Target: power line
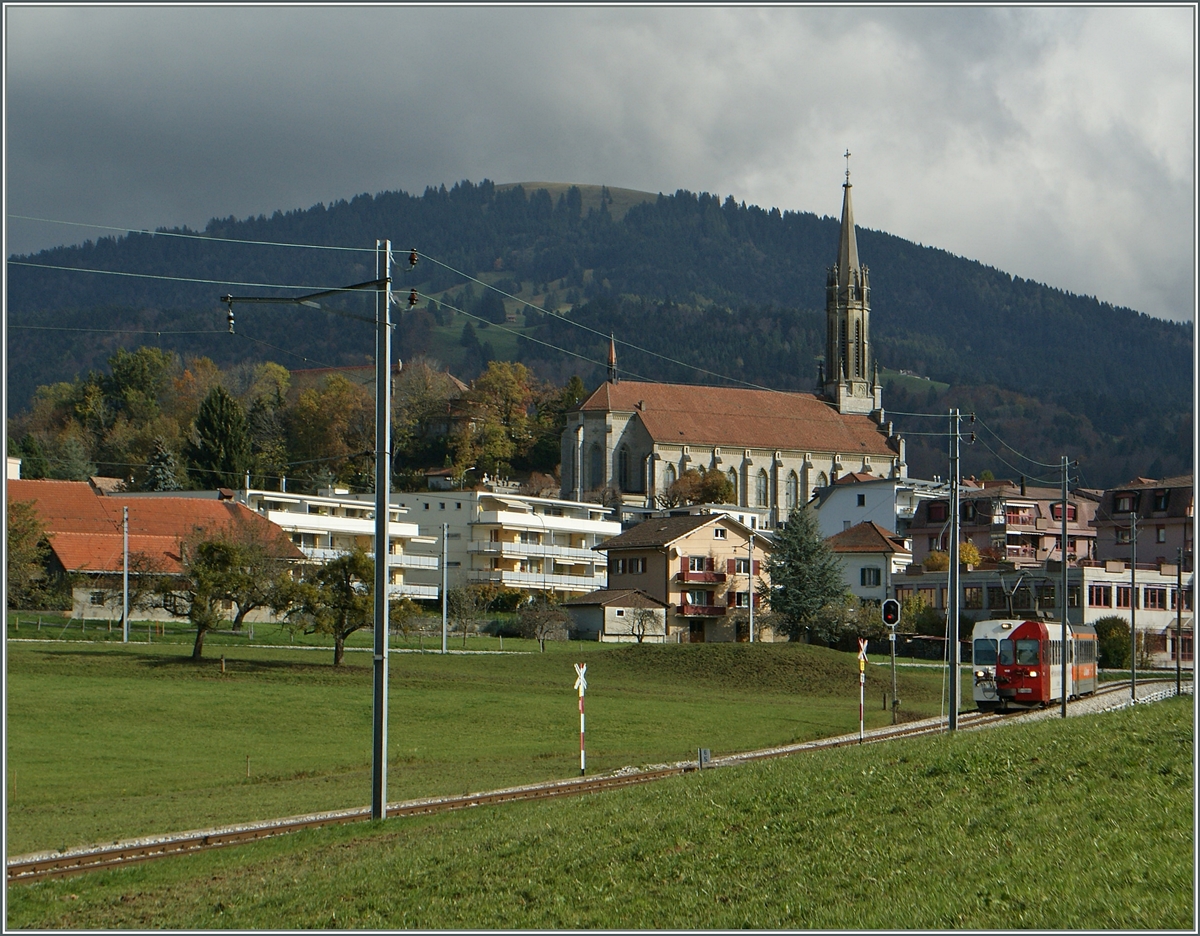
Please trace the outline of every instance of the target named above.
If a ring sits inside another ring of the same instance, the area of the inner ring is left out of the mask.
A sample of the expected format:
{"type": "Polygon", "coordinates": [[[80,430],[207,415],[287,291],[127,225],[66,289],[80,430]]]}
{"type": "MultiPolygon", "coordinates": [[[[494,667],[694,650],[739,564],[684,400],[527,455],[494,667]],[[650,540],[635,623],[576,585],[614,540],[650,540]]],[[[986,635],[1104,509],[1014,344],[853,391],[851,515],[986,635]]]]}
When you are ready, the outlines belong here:
{"type": "Polygon", "coordinates": [[[9,323],[7,329],[42,330],[120,334],[174,335],[211,334],[223,334],[228,332],[219,329],[203,330],[155,330],[133,329],[110,329],[75,327],[26,325],[9,323]]]}
{"type": "Polygon", "coordinates": [[[979,424],[995,437],[1003,446],[1011,451],[1019,457],[1038,467],[1051,468],[1051,469],[1060,467],[1059,463],[1043,463],[1024,455],[1003,440],[997,433],[984,423],[982,419],[977,417],[979,424]]]}
{"type": "Polygon", "coordinates": [[[124,227],[42,218],[8,213],[9,218],[84,228],[118,231],[128,234],[142,234],[150,236],[173,237],[218,242],[263,246],[374,253],[374,248],[361,248],[341,246],[308,244],[289,242],[274,242],[212,236],[203,234],[192,234],[160,230],[151,231],[141,228],[124,227]]]}
{"type": "Polygon", "coordinates": [[[75,267],[13,260],[7,260],[7,264],[29,267],[62,271],[112,275],[174,282],[195,283],[209,285],[251,287],[270,289],[300,289],[312,291],[339,292],[378,292],[383,290],[350,290],[344,287],[330,287],[310,285],[258,283],[183,277],[75,267]]]}

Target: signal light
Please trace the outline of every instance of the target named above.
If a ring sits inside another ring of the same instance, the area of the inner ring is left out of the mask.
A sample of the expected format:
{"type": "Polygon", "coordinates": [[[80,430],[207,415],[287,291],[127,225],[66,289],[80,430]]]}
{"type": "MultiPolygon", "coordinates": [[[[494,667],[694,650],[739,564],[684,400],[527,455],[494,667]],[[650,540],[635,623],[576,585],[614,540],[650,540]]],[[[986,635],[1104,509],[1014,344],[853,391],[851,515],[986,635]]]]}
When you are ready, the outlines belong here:
{"type": "Polygon", "coordinates": [[[890,627],[896,627],[900,620],[901,611],[899,602],[895,599],[888,599],[882,602],[881,611],[882,619],[885,624],[890,627]]]}
{"type": "Polygon", "coordinates": [[[411,309],[418,303],[418,294],[414,287],[410,292],[408,299],[408,308],[411,309]]]}

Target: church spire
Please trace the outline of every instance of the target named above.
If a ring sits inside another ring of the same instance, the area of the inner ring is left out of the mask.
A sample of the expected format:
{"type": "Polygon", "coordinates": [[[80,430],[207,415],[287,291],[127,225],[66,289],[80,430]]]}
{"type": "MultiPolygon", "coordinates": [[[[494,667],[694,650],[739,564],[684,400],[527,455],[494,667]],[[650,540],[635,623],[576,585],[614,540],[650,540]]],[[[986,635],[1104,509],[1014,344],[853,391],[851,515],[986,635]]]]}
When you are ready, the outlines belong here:
{"type": "Polygon", "coordinates": [[[842,209],[840,239],[837,265],[838,269],[838,286],[842,291],[855,282],[859,269],[859,263],[851,194],[850,172],[848,164],[850,153],[847,149],[845,156],[847,161],[846,180],[843,186],[844,196],[842,209]]]}
{"type": "Polygon", "coordinates": [[[616,363],[615,341],[613,336],[610,332],[610,346],[608,354],[608,381],[614,384],[618,382],[616,363]]]}

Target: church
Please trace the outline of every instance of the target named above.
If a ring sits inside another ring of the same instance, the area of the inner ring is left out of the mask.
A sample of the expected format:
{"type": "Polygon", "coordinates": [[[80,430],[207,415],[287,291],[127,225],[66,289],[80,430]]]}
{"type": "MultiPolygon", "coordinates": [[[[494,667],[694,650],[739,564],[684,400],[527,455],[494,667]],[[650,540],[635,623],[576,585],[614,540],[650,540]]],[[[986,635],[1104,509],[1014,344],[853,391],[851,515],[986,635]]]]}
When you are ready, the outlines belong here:
{"type": "Polygon", "coordinates": [[[603,488],[615,490],[626,505],[649,507],[688,468],[722,471],[729,477],[738,506],[768,509],[772,528],[821,489],[849,472],[893,479],[907,476],[904,441],[885,418],[877,366],[870,355],[870,288],[867,267],[859,262],[848,169],[846,173],[837,262],[827,271],[827,344],[817,392],[806,393],[619,380],[614,348],[610,347],[608,380],[568,414],[562,441],[561,497],[578,501],[603,488]]]}

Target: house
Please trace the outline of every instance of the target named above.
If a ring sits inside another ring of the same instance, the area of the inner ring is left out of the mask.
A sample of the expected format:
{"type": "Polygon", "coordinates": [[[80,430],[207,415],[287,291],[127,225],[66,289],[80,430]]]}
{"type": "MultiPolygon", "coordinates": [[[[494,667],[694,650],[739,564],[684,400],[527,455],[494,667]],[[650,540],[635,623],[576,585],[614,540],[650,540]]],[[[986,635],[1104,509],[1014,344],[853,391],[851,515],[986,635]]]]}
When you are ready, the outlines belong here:
{"type": "Polygon", "coordinates": [[[791,510],[806,503],[814,493],[849,471],[883,479],[907,476],[904,442],[885,418],[877,366],[872,359],[869,332],[870,292],[868,268],[859,262],[849,180],[845,184],[837,263],[827,271],[826,352],[815,393],[618,380],[615,346],[610,344],[608,380],[569,413],[561,443],[562,496],[582,500],[585,494],[606,489],[615,490],[624,504],[654,508],[661,494],[689,467],[724,472],[733,486],[735,506],[769,510],[769,529],[784,521],[791,510]]]}
{"type": "Polygon", "coordinates": [[[608,517],[608,510],[599,504],[480,490],[392,493],[392,506],[404,512],[420,534],[412,540],[411,555],[428,560],[432,564],[413,568],[407,580],[422,587],[433,587],[441,582],[436,559],[442,555],[443,525],[446,529],[445,551],[448,587],[485,583],[526,592],[551,592],[563,598],[577,597],[607,586],[607,573],[602,559],[592,550],[595,545],[620,532],[620,524],[608,517]]]}
{"type": "MultiPolygon", "coordinates": [[[[973,542],[982,556],[1013,563],[1019,567],[1037,567],[1049,559],[1061,560],[1061,494],[1058,488],[1027,486],[1023,480],[1019,483],[1008,481],[964,482],[960,490],[960,542],[973,542]]],[[[935,497],[920,501],[908,530],[914,562],[921,563],[932,551],[947,551],[950,543],[950,498],[935,497]]],[[[1091,524],[1097,508],[1096,495],[1084,489],[1069,493],[1067,503],[1067,561],[1088,561],[1095,557],[1096,528],[1091,524]]]]}
{"type": "Polygon", "coordinates": [[[602,642],[644,642],[663,643],[667,640],[666,625],[667,604],[637,589],[603,589],[565,601],[564,605],[572,620],[574,634],[581,639],[595,639],[602,642]]]}
{"type": "Polygon", "coordinates": [[[877,523],[866,521],[826,539],[827,543],[842,565],[844,581],[848,590],[862,602],[879,603],[892,596],[892,583],[910,565],[912,557],[902,538],[877,523]]]}
{"type": "MultiPolygon", "coordinates": [[[[243,505],[226,500],[171,496],[148,498],[125,494],[107,494],[87,482],[32,480],[7,481],[7,497],[14,502],[31,501],[51,548],[48,573],[84,576],[86,582],[73,589],[73,618],[119,620],[122,613],[122,595],[119,583],[124,571],[124,521],[128,511],[130,575],[178,575],[182,570],[181,544],[199,530],[218,532],[243,527],[265,542],[277,542],[280,558],[302,562],[305,555],[285,538],[280,528],[243,505]]],[[[179,616],[158,608],[138,612],[141,618],[172,621],[179,616]]],[[[267,619],[262,613],[247,620],[267,619]]]]}
{"type": "Polygon", "coordinates": [[[857,472],[844,475],[831,484],[817,491],[809,505],[814,510],[822,536],[828,538],[864,522],[875,523],[889,532],[907,538],[909,528],[916,515],[917,507],[921,501],[949,494],[949,483],[942,481],[932,481],[910,478],[880,478],[857,472]]]}
{"type": "MultiPolygon", "coordinates": [[[[772,548],[770,539],[723,513],[650,519],[598,545],[595,549],[607,555],[608,590],[637,589],[669,606],[666,613],[667,641],[710,642],[749,639],[747,616],[751,607],[759,607],[759,593],[770,585],[761,561],[772,548]]],[[[756,626],[755,640],[773,640],[769,632],[756,626]]]]}
{"type": "Polygon", "coordinates": [[[1109,560],[1132,561],[1134,524],[1130,521],[1136,516],[1136,550],[1138,562],[1173,563],[1179,560],[1181,549],[1184,570],[1190,573],[1193,569],[1194,525],[1194,479],[1191,474],[1162,480],[1139,478],[1129,484],[1104,492],[1093,521],[1096,532],[1096,558],[1101,561],[1109,560]]]}

